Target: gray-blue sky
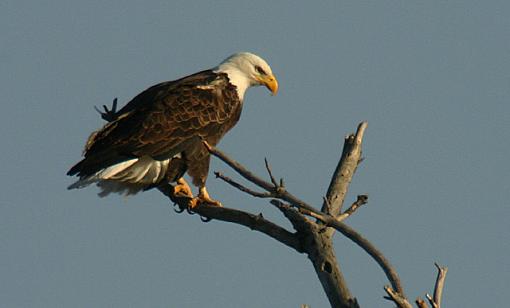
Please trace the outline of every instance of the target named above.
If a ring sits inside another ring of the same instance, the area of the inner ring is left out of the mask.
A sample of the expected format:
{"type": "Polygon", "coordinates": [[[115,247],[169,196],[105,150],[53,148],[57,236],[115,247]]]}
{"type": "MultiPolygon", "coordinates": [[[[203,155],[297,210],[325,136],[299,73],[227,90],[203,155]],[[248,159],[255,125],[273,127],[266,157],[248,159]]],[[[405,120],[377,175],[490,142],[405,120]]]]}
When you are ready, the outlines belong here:
{"type": "MultiPolygon", "coordinates": [[[[72,180],[63,174],[78,158],[87,135],[102,124],[92,106],[110,103],[115,96],[123,103],[153,83],[173,79],[213,66],[233,52],[249,49],[267,59],[281,83],[280,95],[272,97],[262,88],[249,90],[241,122],[223,141],[219,147],[257,172],[263,173],[263,157],[268,157],[276,174],[285,178],[289,189],[311,203],[319,204],[338,159],[343,136],[354,129],[360,120],[369,121],[364,150],[365,159],[355,178],[349,196],[352,201],[357,193],[368,193],[371,201],[348,222],[382,249],[397,268],[411,299],[431,290],[435,277],[434,260],[450,267],[444,298],[446,307],[504,307],[509,273],[510,233],[509,229],[510,169],[507,159],[510,153],[510,4],[506,1],[366,1],[298,2],[253,1],[249,2],[91,1],[3,1],[0,5],[0,91],[2,95],[0,137],[2,141],[0,215],[0,302],[7,307],[204,307],[298,307],[302,302],[321,308],[328,304],[308,260],[267,237],[234,225],[217,222],[202,224],[196,216],[177,215],[158,192],[149,192],[127,199],[117,196],[99,199],[96,187],[73,192],[64,189],[72,180]]],[[[385,277],[372,260],[350,242],[337,235],[336,248],[352,290],[364,307],[392,306],[382,299],[385,277]]],[[[211,177],[209,191],[226,205],[264,214],[268,218],[284,223],[277,213],[262,201],[249,199],[211,177]]],[[[215,161],[211,169],[232,173],[227,167],[215,161]]]]}

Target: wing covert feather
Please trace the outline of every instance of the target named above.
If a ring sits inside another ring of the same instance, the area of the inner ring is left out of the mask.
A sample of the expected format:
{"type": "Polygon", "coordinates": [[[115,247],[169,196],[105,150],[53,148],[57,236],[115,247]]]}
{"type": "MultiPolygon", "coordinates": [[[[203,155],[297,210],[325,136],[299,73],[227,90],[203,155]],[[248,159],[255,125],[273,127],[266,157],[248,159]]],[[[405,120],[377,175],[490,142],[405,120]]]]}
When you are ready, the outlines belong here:
{"type": "Polygon", "coordinates": [[[140,157],[145,155],[158,159],[165,159],[173,156],[197,144],[197,139],[203,138],[207,140],[211,138],[214,144],[237,122],[240,114],[240,105],[236,95],[232,96],[236,89],[228,83],[227,77],[207,70],[175,81],[161,83],[150,88],[141,93],[120,110],[118,119],[105,125],[102,129],[92,134],[86,145],[82,169],[87,174],[99,170],[105,166],[123,160],[127,157],[140,157]]]}

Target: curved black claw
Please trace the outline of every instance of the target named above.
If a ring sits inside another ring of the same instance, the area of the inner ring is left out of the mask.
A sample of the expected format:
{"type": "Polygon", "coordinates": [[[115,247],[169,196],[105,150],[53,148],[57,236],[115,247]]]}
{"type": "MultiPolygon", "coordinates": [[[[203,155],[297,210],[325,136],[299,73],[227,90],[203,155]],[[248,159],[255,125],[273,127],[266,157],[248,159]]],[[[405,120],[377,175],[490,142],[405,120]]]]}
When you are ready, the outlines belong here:
{"type": "Polygon", "coordinates": [[[180,214],[180,213],[184,212],[185,209],[181,208],[177,203],[174,203],[173,206],[174,206],[174,210],[175,212],[180,214]]]}
{"type": "Polygon", "coordinates": [[[203,216],[200,216],[201,221],[205,223],[207,223],[211,221],[212,220],[214,219],[203,216]]]}
{"type": "Polygon", "coordinates": [[[192,208],[187,207],[186,210],[188,213],[188,214],[192,215],[197,214],[190,209],[192,208]]]}

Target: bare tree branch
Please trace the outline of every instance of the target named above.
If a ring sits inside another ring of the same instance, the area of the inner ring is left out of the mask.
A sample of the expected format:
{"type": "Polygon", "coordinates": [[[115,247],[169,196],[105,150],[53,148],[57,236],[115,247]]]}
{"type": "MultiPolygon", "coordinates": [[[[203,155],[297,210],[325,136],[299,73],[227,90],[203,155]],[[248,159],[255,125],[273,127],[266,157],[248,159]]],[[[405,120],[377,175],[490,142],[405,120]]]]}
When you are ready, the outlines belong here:
{"type": "Polygon", "coordinates": [[[297,210],[289,205],[285,204],[278,200],[272,200],[271,204],[275,205],[290,221],[297,232],[298,237],[302,239],[303,248],[312,263],[325,292],[332,307],[359,308],[356,298],[351,295],[344,277],[341,271],[336,258],[331,238],[325,237],[322,226],[308,219],[297,210]]]}
{"type": "Polygon", "coordinates": [[[383,270],[394,289],[403,296],[405,297],[402,284],[398,275],[395,269],[381,252],[369,241],[360,234],[350,227],[329,215],[315,215],[314,217],[318,219],[328,226],[334,228],[345,236],[350,239],[368,253],[379,265],[383,270]]]}
{"type": "Polygon", "coordinates": [[[441,307],[442,295],[445,280],[448,269],[447,267],[442,267],[435,263],[435,265],[438,270],[438,272],[435,284],[434,290],[434,294],[433,298],[430,294],[427,293],[426,296],[432,308],[439,308],[441,307]]]}
{"type": "Polygon", "coordinates": [[[334,220],[339,221],[339,222],[344,220],[353,214],[358,208],[367,203],[368,197],[369,196],[363,195],[358,195],[357,200],[350,206],[348,210],[343,213],[336,218],[335,218],[328,214],[327,213],[323,214],[319,214],[312,212],[309,211],[305,209],[299,209],[299,211],[303,214],[310,216],[317,219],[322,222],[324,222],[334,220]]]}
{"type": "Polygon", "coordinates": [[[296,197],[290,193],[283,187],[282,183],[276,187],[273,184],[263,180],[247,169],[245,167],[216,148],[211,146],[207,142],[203,141],[204,144],[208,149],[210,153],[224,162],[232,168],[247,180],[269,192],[274,192],[276,197],[289,202],[293,206],[300,208],[304,208],[308,210],[319,214],[321,212],[316,209],[310,205],[296,197]]]}
{"type": "Polygon", "coordinates": [[[277,183],[272,173],[272,171],[267,159],[266,157],[264,160],[266,169],[269,175],[271,181],[274,187],[283,186],[282,183],[281,181],[280,184],[280,185],[277,183]]]}
{"type": "MultiPolygon", "coordinates": [[[[304,240],[305,244],[305,249],[313,265],[327,295],[329,300],[333,307],[358,307],[356,299],[351,295],[344,277],[339,267],[337,259],[332,248],[331,237],[324,234],[320,226],[296,215],[291,215],[292,212],[280,207],[284,214],[291,222],[301,238],[306,236],[309,240],[304,240]]],[[[220,151],[208,145],[210,152],[225,162],[248,180],[269,192],[272,192],[274,197],[284,200],[301,209],[308,213],[313,213],[319,215],[323,214],[290,194],[279,186],[275,187],[274,183],[276,182],[268,165],[266,165],[272,179],[273,185],[259,178],[246,169],[246,168],[220,151]]],[[[250,190],[235,182],[234,186],[246,192],[250,190]]]]}
{"type": "MultiPolygon", "coordinates": [[[[386,292],[391,300],[401,308],[407,308],[412,307],[405,296],[401,282],[394,268],[381,252],[370,242],[353,229],[341,222],[352,214],[361,206],[367,203],[367,195],[359,195],[357,199],[345,212],[340,214],[345,195],[361,157],[361,144],[367,124],[364,122],[359,125],[356,133],[347,137],[339,164],[336,169],[321,211],[317,210],[289,193],[283,186],[283,180],[278,184],[266,159],[265,164],[271,182],[264,181],[237,162],[219,150],[204,143],[208,148],[209,152],[226,163],[247,180],[262,188],[266,192],[258,192],[247,187],[218,172],[216,176],[236,188],[255,197],[280,199],[289,202],[289,206],[277,200],[271,201],[284,215],[292,224],[297,233],[293,233],[263,218],[261,214],[256,215],[232,209],[209,206],[202,204],[192,210],[197,213],[210,219],[215,219],[237,223],[266,234],[299,252],[305,252],[312,262],[332,307],[359,307],[355,298],[351,295],[337,261],[332,244],[331,236],[335,229],[354,242],[367,252],[382,268],[391,284],[385,287],[386,292]],[[303,214],[315,218],[317,222],[307,219],[303,214]]],[[[167,184],[165,189],[159,188],[182,208],[187,206],[189,199],[184,202],[172,195],[173,186],[167,184]]],[[[435,294],[440,301],[444,277],[440,278],[438,273],[435,294]]],[[[417,300],[417,305],[422,308],[425,303],[417,300]]]]}
{"type": "MultiPolygon", "coordinates": [[[[338,265],[336,256],[334,254],[330,237],[324,237],[323,232],[320,231],[320,226],[308,220],[297,212],[286,207],[280,202],[276,200],[272,200],[272,204],[276,205],[290,221],[300,236],[301,238],[305,236],[312,238],[306,241],[305,249],[311,260],[322,283],[327,295],[334,307],[338,306],[343,307],[357,307],[357,303],[348,290],[347,285],[338,265]]],[[[242,191],[258,197],[267,197],[267,194],[256,192],[218,173],[215,174],[228,183],[242,191]]],[[[366,196],[360,196],[351,208],[344,218],[351,214],[357,208],[366,202],[366,196]]],[[[319,213],[300,207],[299,211],[316,218],[326,216],[322,213],[319,213]]],[[[224,161],[233,161],[226,155],[221,153],[224,161]]],[[[240,164],[236,162],[238,169],[245,173],[244,167],[240,164]]],[[[270,176],[273,177],[267,162],[266,164],[270,176]]],[[[270,194],[274,197],[282,197],[277,193],[270,194]]],[[[329,219],[334,220],[336,218],[327,215],[329,219]]],[[[277,182],[273,180],[273,183],[277,182]]]]}
{"type": "Polygon", "coordinates": [[[438,306],[434,301],[434,300],[431,295],[427,293],[426,296],[427,300],[428,300],[431,307],[434,308],[438,308],[438,306]]]}
{"type": "Polygon", "coordinates": [[[283,215],[290,221],[294,228],[297,232],[297,236],[302,240],[303,244],[306,240],[304,239],[311,230],[311,226],[310,226],[313,222],[308,219],[298,211],[297,211],[289,205],[285,204],[279,200],[274,199],[269,202],[282,212],[283,215]]]}
{"type": "Polygon", "coordinates": [[[357,199],[348,209],[337,217],[337,221],[342,221],[344,220],[353,214],[354,214],[355,211],[363,205],[367,203],[368,197],[367,195],[359,195],[358,194],[357,199]]]}
{"type": "Polygon", "coordinates": [[[412,306],[404,296],[398,292],[394,290],[389,286],[385,286],[384,288],[386,292],[392,301],[400,308],[412,308],[412,306]]]}
{"type": "Polygon", "coordinates": [[[273,193],[267,192],[259,192],[252,190],[228,177],[219,172],[214,173],[217,178],[219,178],[227,183],[243,192],[244,192],[252,196],[260,198],[271,198],[275,197],[273,193]]]}
{"type": "MultiPolygon", "coordinates": [[[[356,243],[371,255],[383,269],[393,287],[404,297],[403,288],[396,272],[384,255],[379,251],[366,239],[349,227],[339,222],[337,218],[327,214],[329,208],[333,208],[334,212],[338,212],[348,187],[358,163],[361,159],[361,144],[367,124],[363,122],[358,127],[357,133],[346,138],[346,144],[337,171],[333,177],[328,194],[330,199],[326,198],[325,203],[326,207],[320,212],[283,190],[279,190],[269,165],[266,160],[266,168],[270,176],[272,184],[257,177],[243,166],[220,151],[206,144],[211,154],[219,158],[230,166],[246,179],[271,193],[273,197],[287,201],[298,208],[300,212],[313,217],[333,228],[324,232],[320,227],[286,209],[280,205],[279,208],[291,222],[299,235],[306,234],[314,239],[306,241],[305,250],[310,252],[309,246],[320,247],[314,250],[315,255],[308,254],[321,281],[331,303],[338,302],[332,306],[341,305],[346,306],[353,305],[354,299],[350,293],[338,265],[336,257],[332,259],[333,251],[331,241],[332,230],[336,229],[356,243]],[[342,290],[339,295],[338,290],[331,293],[331,285],[342,290]],[[331,198],[336,202],[331,206],[331,198]],[[324,261],[326,255],[329,261],[324,261]],[[347,168],[343,164],[348,164],[347,168]]],[[[361,205],[366,203],[367,196],[359,196],[357,201],[343,214],[338,217],[343,220],[353,213],[361,205]]],[[[227,181],[232,185],[245,192],[259,196],[268,197],[261,193],[256,193],[232,181],[227,181]]],[[[278,201],[272,201],[273,204],[278,205],[278,201]]]]}
{"type": "MultiPolygon", "coordinates": [[[[201,204],[193,209],[194,212],[204,217],[233,223],[245,226],[253,230],[261,232],[301,253],[303,252],[300,242],[296,234],[290,232],[284,228],[272,222],[265,219],[262,214],[256,215],[234,209],[223,207],[213,206],[205,204],[201,204]]],[[[182,197],[174,195],[174,187],[170,184],[164,184],[157,187],[161,192],[168,197],[182,209],[187,208],[190,197],[182,197]]]]}
{"type": "Polygon", "coordinates": [[[436,280],[434,292],[434,301],[438,308],[441,308],[442,295],[446,276],[448,269],[447,267],[442,267],[435,263],[435,265],[438,270],[438,274],[436,280]]]}
{"type": "MultiPolygon", "coordinates": [[[[344,199],[353,175],[357,168],[358,164],[361,160],[361,155],[362,151],[361,149],[364,133],[368,125],[368,122],[363,122],[358,125],[356,133],[349,135],[345,138],[344,145],[341,158],[336,168],[334,173],[326,195],[330,210],[330,214],[337,217],[341,212],[344,199]]],[[[326,203],[322,206],[322,211],[326,213],[326,203]]]]}
{"type": "Polygon", "coordinates": [[[426,303],[423,299],[419,298],[417,298],[415,302],[417,303],[415,304],[419,307],[417,308],[428,308],[428,307],[426,303]]]}

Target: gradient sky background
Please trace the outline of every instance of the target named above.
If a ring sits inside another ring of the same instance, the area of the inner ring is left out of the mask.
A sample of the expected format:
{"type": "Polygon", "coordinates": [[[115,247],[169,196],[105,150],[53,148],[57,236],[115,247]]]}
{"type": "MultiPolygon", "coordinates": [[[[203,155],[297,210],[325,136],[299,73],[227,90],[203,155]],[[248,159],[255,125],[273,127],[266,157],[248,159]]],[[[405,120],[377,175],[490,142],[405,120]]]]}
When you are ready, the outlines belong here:
{"type": "MultiPolygon", "coordinates": [[[[354,179],[347,202],[352,202],[357,194],[369,193],[369,204],[347,221],[380,248],[397,268],[410,300],[432,291],[436,273],[434,261],[449,267],[444,296],[444,307],[506,307],[510,272],[510,164],[510,1],[333,1],[329,2],[263,1],[127,1],[15,1],[0,2],[0,92],[2,96],[0,119],[0,167],[0,307],[297,307],[304,302],[315,308],[329,305],[309,260],[266,236],[236,225],[219,222],[201,223],[197,215],[177,214],[162,195],[154,190],[129,198],[115,196],[99,199],[96,187],[71,191],[65,189],[73,180],[64,174],[78,160],[87,135],[104,124],[92,106],[107,104],[116,96],[122,104],[150,85],[212,67],[234,52],[246,50],[259,54],[270,63],[280,82],[280,94],[272,98],[263,87],[249,90],[240,124],[219,144],[221,149],[263,176],[263,159],[267,156],[276,175],[284,177],[290,191],[318,207],[340,155],[343,137],[365,119],[369,122],[364,145],[364,161],[354,179]]],[[[334,242],[350,288],[363,307],[393,307],[382,298],[387,281],[381,270],[363,251],[338,234],[334,242]]],[[[257,213],[290,227],[267,202],[251,199],[211,177],[208,183],[210,194],[228,206],[257,213]]],[[[215,160],[211,168],[235,176],[229,168],[215,160]]]]}

